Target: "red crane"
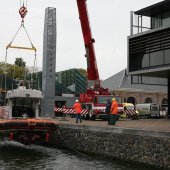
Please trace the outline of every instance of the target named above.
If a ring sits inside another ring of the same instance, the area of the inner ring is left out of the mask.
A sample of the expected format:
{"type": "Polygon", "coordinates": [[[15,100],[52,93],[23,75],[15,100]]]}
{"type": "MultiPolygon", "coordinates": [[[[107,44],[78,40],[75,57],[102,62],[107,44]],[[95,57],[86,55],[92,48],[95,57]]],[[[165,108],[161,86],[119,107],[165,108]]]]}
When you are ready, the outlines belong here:
{"type": "MultiPolygon", "coordinates": [[[[80,94],[79,100],[81,102],[83,109],[87,111],[84,113],[82,113],[85,118],[95,120],[95,118],[99,118],[106,119],[107,115],[105,112],[106,105],[107,99],[112,99],[113,97],[116,98],[119,104],[119,108],[117,109],[122,110],[121,97],[117,95],[111,95],[108,89],[101,87],[98,70],[95,53],[94,46],[95,45],[93,45],[95,41],[92,37],[92,35],[88,14],[87,6],[86,1],[88,0],[77,0],[77,4],[78,8],[80,21],[83,35],[87,61],[87,86],[86,93],[80,94]]],[[[72,113],[72,110],[69,110],[69,108],[64,108],[64,112],[70,113],[68,112],[72,113]]],[[[62,109],[60,108],[56,108],[54,112],[59,112],[57,111],[62,109]]]]}
{"type": "Polygon", "coordinates": [[[93,43],[96,41],[92,38],[92,34],[89,22],[88,13],[86,2],[86,0],[77,0],[78,9],[79,13],[79,17],[80,19],[81,25],[84,41],[85,48],[86,52],[87,64],[87,69],[88,87],[92,89],[96,89],[100,88],[100,82],[98,70],[95,53],[94,47],[93,43]]]}
{"type": "Polygon", "coordinates": [[[108,90],[109,89],[103,89],[105,88],[101,87],[100,81],[97,64],[94,47],[93,43],[96,41],[92,38],[92,34],[90,26],[90,22],[89,20],[87,7],[86,0],[77,0],[77,4],[78,8],[80,21],[83,35],[85,48],[86,52],[87,64],[87,89],[86,94],[81,94],[80,97],[81,101],[88,95],[90,98],[90,95],[96,94],[101,95],[108,95],[110,94],[108,90]]]}
{"type": "Polygon", "coordinates": [[[103,115],[103,111],[106,105],[106,102],[108,98],[116,97],[119,104],[120,102],[121,104],[121,97],[116,95],[112,96],[108,90],[102,87],[101,87],[98,70],[95,53],[94,46],[93,44],[95,41],[92,36],[92,35],[89,18],[88,16],[87,3],[86,5],[87,0],[77,0],[77,4],[78,8],[80,21],[81,25],[84,42],[86,52],[87,64],[87,88],[86,93],[82,94],[80,94],[80,101],[83,105],[83,102],[89,110],[90,107],[92,119],[94,119],[98,116],[99,117],[103,115]]]}

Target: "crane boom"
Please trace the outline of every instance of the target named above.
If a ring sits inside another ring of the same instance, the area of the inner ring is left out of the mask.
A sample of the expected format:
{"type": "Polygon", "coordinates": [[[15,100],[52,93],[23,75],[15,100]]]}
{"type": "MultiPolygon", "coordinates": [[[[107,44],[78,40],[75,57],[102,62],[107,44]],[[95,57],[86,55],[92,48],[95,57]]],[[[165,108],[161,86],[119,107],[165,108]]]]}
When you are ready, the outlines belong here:
{"type": "Polygon", "coordinates": [[[91,31],[90,24],[89,20],[87,7],[86,0],[77,0],[77,4],[78,8],[80,21],[83,35],[85,48],[86,52],[87,64],[87,77],[88,81],[87,83],[88,87],[95,90],[100,88],[100,82],[98,70],[95,53],[94,47],[93,43],[96,41],[92,38],[92,33],[91,31]]]}
{"type": "MultiPolygon", "coordinates": [[[[100,83],[99,75],[98,70],[96,59],[95,52],[93,44],[95,42],[92,36],[90,25],[87,8],[86,0],[77,0],[77,4],[78,8],[80,21],[84,40],[85,50],[86,48],[87,66],[87,84],[88,86],[85,93],[81,93],[79,97],[79,101],[80,101],[85,111],[86,112],[82,113],[84,118],[94,120],[97,118],[106,119],[108,115],[105,111],[106,107],[106,103],[108,99],[116,98],[116,99],[119,104],[119,112],[121,112],[122,105],[121,102],[121,98],[120,96],[115,94],[111,94],[111,93],[108,88],[103,88],[100,83]]],[[[66,108],[67,112],[67,113],[71,112],[70,108],[66,108]]],[[[55,108],[56,112],[57,112],[62,109],[60,108],[55,108]]]]}

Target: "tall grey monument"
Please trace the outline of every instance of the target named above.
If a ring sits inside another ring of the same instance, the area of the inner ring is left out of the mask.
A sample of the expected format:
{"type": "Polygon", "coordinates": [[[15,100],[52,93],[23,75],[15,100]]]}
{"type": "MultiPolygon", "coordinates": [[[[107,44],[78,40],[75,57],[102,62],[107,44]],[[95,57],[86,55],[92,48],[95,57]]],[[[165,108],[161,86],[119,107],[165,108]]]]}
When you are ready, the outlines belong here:
{"type": "Polygon", "coordinates": [[[47,7],[45,11],[44,33],[43,42],[43,59],[42,78],[42,89],[44,96],[42,101],[41,112],[43,117],[50,117],[54,116],[55,88],[55,78],[56,58],[56,9],[51,7],[47,7]]]}

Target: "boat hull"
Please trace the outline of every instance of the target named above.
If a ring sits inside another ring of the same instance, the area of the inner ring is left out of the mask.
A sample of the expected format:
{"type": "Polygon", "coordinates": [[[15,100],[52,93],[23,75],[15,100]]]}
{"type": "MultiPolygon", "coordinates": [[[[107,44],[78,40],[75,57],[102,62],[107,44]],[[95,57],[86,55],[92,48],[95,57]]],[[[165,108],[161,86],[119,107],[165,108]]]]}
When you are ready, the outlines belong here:
{"type": "Polygon", "coordinates": [[[54,121],[45,119],[3,119],[5,120],[0,120],[0,140],[8,140],[12,141],[13,140],[22,143],[26,145],[35,144],[43,144],[52,142],[54,136],[58,129],[58,126],[54,121]]]}

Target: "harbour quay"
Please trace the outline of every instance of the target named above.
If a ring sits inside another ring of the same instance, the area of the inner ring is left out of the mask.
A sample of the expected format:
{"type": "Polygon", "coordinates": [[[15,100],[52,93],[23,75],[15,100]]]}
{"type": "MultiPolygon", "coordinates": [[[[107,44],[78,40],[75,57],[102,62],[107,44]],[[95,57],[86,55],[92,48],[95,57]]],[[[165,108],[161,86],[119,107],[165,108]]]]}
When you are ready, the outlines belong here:
{"type": "Polygon", "coordinates": [[[70,149],[83,155],[90,154],[102,157],[109,157],[107,158],[122,160],[127,162],[140,164],[152,167],[163,169],[170,169],[170,124],[168,119],[152,119],[130,120],[123,120],[117,121],[117,124],[115,126],[107,125],[107,122],[99,120],[93,121],[87,121],[85,120],[81,123],[76,124],[73,118],[65,117],[67,118],[56,118],[55,120],[59,125],[59,130],[55,137],[54,143],[57,147],[65,149],[70,149]]]}

